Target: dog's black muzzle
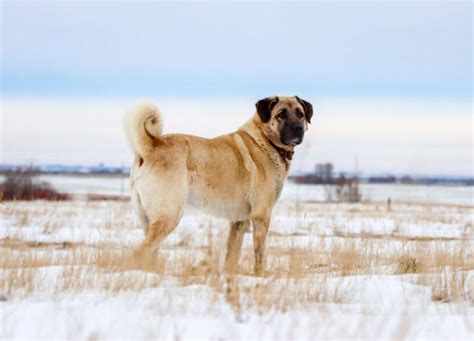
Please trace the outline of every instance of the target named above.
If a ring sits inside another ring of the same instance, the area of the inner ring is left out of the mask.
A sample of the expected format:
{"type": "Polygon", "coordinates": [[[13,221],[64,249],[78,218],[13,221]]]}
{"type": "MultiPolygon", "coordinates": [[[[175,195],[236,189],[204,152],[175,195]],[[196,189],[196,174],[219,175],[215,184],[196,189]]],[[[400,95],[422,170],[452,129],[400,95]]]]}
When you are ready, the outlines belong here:
{"type": "Polygon", "coordinates": [[[304,128],[302,124],[298,123],[296,124],[286,126],[283,130],[281,134],[281,142],[285,145],[298,145],[302,143],[304,135],[304,128]]]}

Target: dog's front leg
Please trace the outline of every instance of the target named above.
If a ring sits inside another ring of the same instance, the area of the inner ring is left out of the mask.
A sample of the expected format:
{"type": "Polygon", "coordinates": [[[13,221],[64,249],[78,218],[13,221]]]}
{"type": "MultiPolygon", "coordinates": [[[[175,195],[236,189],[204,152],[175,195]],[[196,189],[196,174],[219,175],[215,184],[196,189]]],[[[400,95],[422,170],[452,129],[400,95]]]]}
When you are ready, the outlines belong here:
{"type": "Polygon", "coordinates": [[[235,268],[238,263],[240,256],[244,235],[248,229],[251,221],[244,221],[242,222],[231,222],[229,234],[227,242],[227,253],[224,268],[225,272],[230,273],[234,272],[235,268]]]}
{"type": "Polygon", "coordinates": [[[254,271],[256,275],[262,275],[264,270],[265,262],[265,243],[270,221],[269,217],[261,218],[252,218],[253,232],[253,238],[254,250],[255,262],[254,271]]]}

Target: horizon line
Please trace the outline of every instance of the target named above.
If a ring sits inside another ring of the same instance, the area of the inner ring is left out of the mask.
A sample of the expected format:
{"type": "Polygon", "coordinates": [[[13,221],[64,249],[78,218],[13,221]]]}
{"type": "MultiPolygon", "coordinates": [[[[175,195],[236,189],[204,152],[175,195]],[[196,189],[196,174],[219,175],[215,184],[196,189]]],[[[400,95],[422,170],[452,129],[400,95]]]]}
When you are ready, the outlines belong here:
{"type": "MultiPolygon", "coordinates": [[[[392,176],[399,177],[407,176],[411,177],[440,178],[455,178],[474,179],[474,174],[458,174],[436,173],[431,174],[423,173],[398,172],[380,171],[374,172],[357,170],[357,171],[351,170],[344,170],[334,171],[335,175],[347,174],[352,175],[357,174],[362,177],[376,177],[374,176],[388,177],[392,176]]],[[[108,169],[119,169],[126,170],[132,168],[128,165],[116,165],[103,163],[89,164],[85,163],[83,164],[53,163],[30,163],[28,162],[22,163],[0,162],[0,173],[4,168],[8,167],[12,168],[17,167],[25,168],[30,167],[34,169],[36,167],[53,167],[76,168],[100,168],[105,170],[108,169]]],[[[316,171],[307,169],[309,170],[297,170],[290,172],[289,176],[308,174],[312,174],[316,171]]],[[[119,174],[127,174],[123,172],[119,174]]],[[[74,174],[72,171],[70,174],[74,174]]]]}

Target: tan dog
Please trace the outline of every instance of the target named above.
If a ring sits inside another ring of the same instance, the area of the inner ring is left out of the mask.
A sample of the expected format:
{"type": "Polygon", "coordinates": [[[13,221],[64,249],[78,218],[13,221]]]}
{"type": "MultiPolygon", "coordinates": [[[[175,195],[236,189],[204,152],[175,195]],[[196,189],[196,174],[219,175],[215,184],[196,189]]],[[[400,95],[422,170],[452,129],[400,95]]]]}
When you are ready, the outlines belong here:
{"type": "Polygon", "coordinates": [[[256,102],[257,113],[249,121],[235,132],[211,139],[179,134],[162,135],[162,120],[158,110],[153,104],[142,104],[126,114],[124,121],[128,141],[136,156],[131,171],[132,197],[145,228],[145,239],[137,253],[141,257],[148,257],[155,252],[158,246],[177,225],[182,217],[186,204],[201,208],[216,216],[228,219],[230,224],[225,265],[226,271],[232,272],[238,262],[244,234],[252,221],[256,274],[262,273],[263,269],[265,242],[273,207],[281,192],[283,184],[288,174],[294,147],[302,142],[304,133],[308,128],[313,112],[312,104],[296,97],[269,97],[256,102]]]}

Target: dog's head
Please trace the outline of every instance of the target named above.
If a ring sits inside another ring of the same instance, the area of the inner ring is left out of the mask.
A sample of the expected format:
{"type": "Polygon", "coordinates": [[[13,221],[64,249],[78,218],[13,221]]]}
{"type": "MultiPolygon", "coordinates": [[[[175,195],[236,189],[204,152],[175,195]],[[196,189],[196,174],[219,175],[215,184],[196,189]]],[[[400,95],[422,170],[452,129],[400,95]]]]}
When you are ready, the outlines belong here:
{"type": "Polygon", "coordinates": [[[271,142],[277,146],[284,149],[290,149],[299,144],[303,141],[304,134],[307,129],[313,114],[313,108],[310,103],[297,97],[281,97],[275,96],[265,98],[260,100],[256,103],[257,113],[260,119],[262,131],[271,142]]]}

